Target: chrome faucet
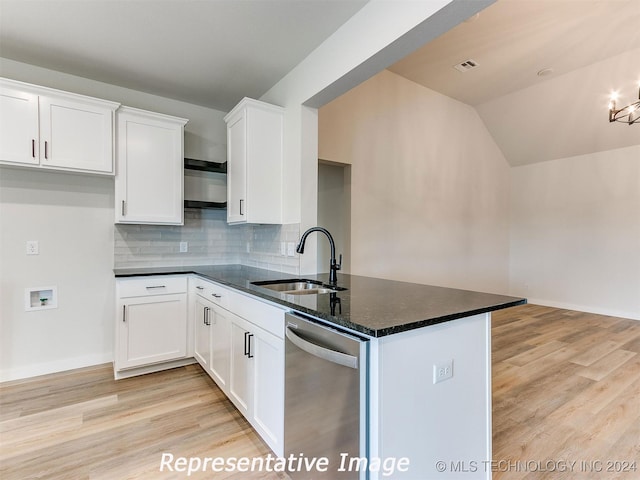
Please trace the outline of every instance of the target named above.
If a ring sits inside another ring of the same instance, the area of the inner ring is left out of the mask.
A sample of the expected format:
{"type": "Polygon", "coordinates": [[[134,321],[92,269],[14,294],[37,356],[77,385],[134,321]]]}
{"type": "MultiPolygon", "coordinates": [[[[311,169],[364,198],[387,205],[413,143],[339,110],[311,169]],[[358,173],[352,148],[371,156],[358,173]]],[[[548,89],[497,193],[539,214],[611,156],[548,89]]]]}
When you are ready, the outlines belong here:
{"type": "Polygon", "coordinates": [[[323,233],[326,235],[330,243],[331,254],[330,265],[329,282],[334,285],[337,283],[337,271],[341,269],[342,258],[342,254],[340,254],[340,262],[336,263],[335,250],[335,245],[334,240],[329,231],[321,227],[313,227],[304,232],[296,249],[297,253],[302,254],[304,253],[304,246],[308,235],[315,231],[323,233]]]}

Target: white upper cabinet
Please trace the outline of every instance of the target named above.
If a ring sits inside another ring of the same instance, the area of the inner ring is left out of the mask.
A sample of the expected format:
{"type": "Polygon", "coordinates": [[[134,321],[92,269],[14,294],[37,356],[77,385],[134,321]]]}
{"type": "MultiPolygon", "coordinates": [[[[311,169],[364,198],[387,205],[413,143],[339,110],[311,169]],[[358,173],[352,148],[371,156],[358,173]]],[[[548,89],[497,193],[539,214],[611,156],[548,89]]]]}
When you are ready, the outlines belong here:
{"type": "Polygon", "coordinates": [[[116,223],[179,225],[183,223],[184,200],[183,187],[183,159],[184,127],[186,119],[121,106],[117,113],[117,140],[115,200],[116,223]]]}
{"type": "Polygon", "coordinates": [[[38,105],[38,96],[34,94],[8,87],[0,83],[0,160],[4,162],[37,165],[39,161],[38,105]]]}
{"type": "Polygon", "coordinates": [[[0,163],[66,171],[112,175],[114,173],[113,150],[114,113],[120,104],[9,80],[0,79],[0,163]]]}
{"type": "Polygon", "coordinates": [[[227,125],[227,219],[230,224],[248,223],[277,224],[282,223],[283,175],[283,146],[284,112],[282,108],[251,99],[245,98],[224,118],[227,125]]]}

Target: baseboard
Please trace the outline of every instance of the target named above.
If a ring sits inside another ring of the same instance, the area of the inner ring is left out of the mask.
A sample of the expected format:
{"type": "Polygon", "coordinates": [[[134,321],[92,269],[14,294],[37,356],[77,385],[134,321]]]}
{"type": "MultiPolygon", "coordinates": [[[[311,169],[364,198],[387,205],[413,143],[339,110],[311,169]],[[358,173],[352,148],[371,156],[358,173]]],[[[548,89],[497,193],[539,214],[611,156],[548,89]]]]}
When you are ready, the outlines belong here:
{"type": "Polygon", "coordinates": [[[194,357],[187,358],[159,363],[145,366],[123,370],[114,370],[114,378],[118,380],[160,371],[197,363],[194,357]]]}
{"type": "Polygon", "coordinates": [[[0,382],[10,381],[24,379],[49,374],[62,372],[75,369],[109,363],[113,361],[113,352],[106,354],[99,354],[56,361],[0,370],[0,382]]]}
{"type": "Polygon", "coordinates": [[[635,320],[640,320],[640,312],[633,312],[621,310],[616,310],[598,307],[588,306],[555,301],[528,297],[527,300],[529,304],[533,304],[578,311],[628,319],[635,320]]]}

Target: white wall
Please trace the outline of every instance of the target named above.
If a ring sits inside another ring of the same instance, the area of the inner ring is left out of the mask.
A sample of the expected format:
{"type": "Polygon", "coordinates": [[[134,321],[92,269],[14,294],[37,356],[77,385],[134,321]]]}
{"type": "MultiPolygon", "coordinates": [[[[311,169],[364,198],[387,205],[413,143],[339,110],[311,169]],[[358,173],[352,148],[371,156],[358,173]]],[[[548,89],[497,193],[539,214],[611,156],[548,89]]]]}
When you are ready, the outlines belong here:
{"type": "MultiPolygon", "coordinates": [[[[113,178],[106,178],[0,167],[0,380],[14,379],[111,361],[113,357],[114,281],[114,211],[113,178]],[[59,308],[35,312],[25,312],[23,302],[25,287],[58,286],[59,308]],[[39,240],[40,256],[25,256],[26,240],[39,240]]],[[[111,100],[130,106],[188,118],[185,136],[185,154],[194,158],[221,160],[226,159],[226,128],[222,112],[0,58],[0,75],[8,78],[111,100]]]]}
{"type": "Polygon", "coordinates": [[[111,361],[113,348],[114,291],[113,284],[113,179],[0,168],[0,308],[0,380],[7,380],[111,361]],[[58,309],[26,312],[24,302],[25,288],[56,286],[58,291],[58,309]],[[26,240],[39,240],[39,255],[25,256],[26,240]]]}
{"type": "Polygon", "coordinates": [[[322,159],[352,164],[351,210],[351,272],[355,274],[491,292],[507,293],[508,289],[509,231],[509,166],[474,109],[469,106],[407,80],[389,71],[384,71],[319,110],[319,154],[322,159]]]}
{"type": "MultiPolygon", "coordinates": [[[[511,232],[511,262],[510,271],[511,293],[528,297],[530,302],[631,318],[640,319],[640,145],[513,168],[511,172],[512,189],[511,232]]],[[[607,125],[613,128],[636,128],[622,125],[607,125]]]]}

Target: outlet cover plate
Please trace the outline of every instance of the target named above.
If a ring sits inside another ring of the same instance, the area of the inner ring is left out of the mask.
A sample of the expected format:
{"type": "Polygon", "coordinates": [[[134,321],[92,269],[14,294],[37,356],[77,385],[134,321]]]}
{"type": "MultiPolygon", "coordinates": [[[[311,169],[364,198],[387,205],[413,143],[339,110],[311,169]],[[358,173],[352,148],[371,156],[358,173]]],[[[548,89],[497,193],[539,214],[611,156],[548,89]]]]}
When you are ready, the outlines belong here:
{"type": "Polygon", "coordinates": [[[453,377],[453,360],[447,360],[449,361],[440,362],[433,365],[433,383],[436,384],[444,381],[449,379],[453,377]]]}

